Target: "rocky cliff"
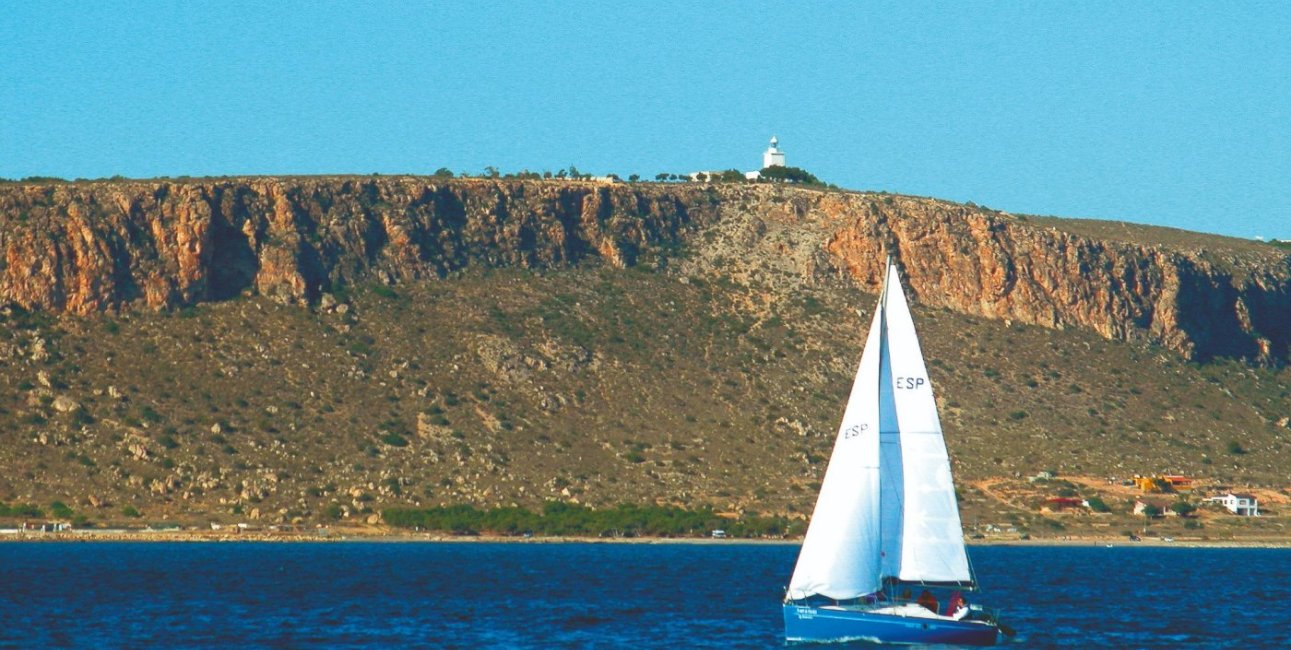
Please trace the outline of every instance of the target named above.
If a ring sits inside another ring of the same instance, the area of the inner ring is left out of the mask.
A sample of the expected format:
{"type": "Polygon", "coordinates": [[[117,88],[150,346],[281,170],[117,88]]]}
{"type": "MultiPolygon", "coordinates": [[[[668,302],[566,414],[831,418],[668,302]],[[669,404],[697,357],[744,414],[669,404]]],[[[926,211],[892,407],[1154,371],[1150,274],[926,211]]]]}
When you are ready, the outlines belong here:
{"type": "Polygon", "coordinates": [[[960,312],[1056,328],[1083,327],[1117,340],[1145,339],[1199,360],[1219,356],[1244,358],[1264,362],[1285,362],[1291,342],[1291,257],[1274,247],[1196,235],[1168,245],[1178,235],[1165,229],[1144,229],[1135,237],[1092,237],[1065,230],[1061,219],[1038,224],[1009,215],[924,200],[902,198],[886,201],[821,202],[841,222],[826,246],[856,280],[871,287],[879,283],[881,251],[889,251],[900,260],[918,301],[960,312]]]}
{"type": "Polygon", "coordinates": [[[463,179],[444,182],[412,177],[332,177],[0,185],[0,299],[30,309],[81,314],[146,307],[168,308],[256,293],[303,304],[346,285],[447,277],[468,266],[559,268],[593,260],[619,267],[646,264],[663,268],[673,259],[693,272],[717,272],[792,289],[793,284],[850,281],[876,290],[884,255],[897,257],[916,300],[968,314],[1058,328],[1089,328],[1111,339],[1145,339],[1199,360],[1223,355],[1265,363],[1285,363],[1291,343],[1291,257],[1273,246],[1152,228],[1104,232],[1086,222],[1022,217],[929,199],[742,185],[672,185],[463,179]],[[689,254],[672,257],[684,245],[689,254]]]}
{"type": "Polygon", "coordinates": [[[635,264],[637,256],[684,234],[694,214],[708,203],[701,192],[619,191],[590,184],[455,182],[440,185],[412,179],[248,179],[197,183],[135,182],[40,186],[12,185],[0,189],[4,267],[0,275],[0,297],[29,308],[83,314],[138,305],[161,308],[229,298],[249,290],[291,301],[308,301],[332,287],[377,279],[387,282],[445,275],[471,263],[499,266],[546,267],[574,264],[591,254],[620,266],[635,264]]]}

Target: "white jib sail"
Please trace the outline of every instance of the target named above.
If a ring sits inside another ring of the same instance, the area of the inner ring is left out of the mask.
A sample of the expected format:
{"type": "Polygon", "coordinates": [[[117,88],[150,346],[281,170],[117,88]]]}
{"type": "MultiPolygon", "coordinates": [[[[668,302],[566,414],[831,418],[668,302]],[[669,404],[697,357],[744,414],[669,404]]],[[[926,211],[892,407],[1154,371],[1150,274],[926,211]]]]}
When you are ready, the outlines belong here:
{"type": "Polygon", "coordinates": [[[972,580],[962,536],[962,529],[947,452],[932,390],[908,305],[895,268],[889,264],[884,309],[886,317],[886,339],[892,386],[891,392],[899,434],[902,471],[902,526],[900,536],[900,567],[895,577],[907,581],[968,583],[972,580]]]}
{"type": "Polygon", "coordinates": [[[879,524],[879,502],[878,386],[881,326],[880,310],[876,309],[867,341],[815,507],[787,593],[791,599],[801,599],[816,594],[838,599],[848,599],[875,592],[881,587],[879,524]]]}

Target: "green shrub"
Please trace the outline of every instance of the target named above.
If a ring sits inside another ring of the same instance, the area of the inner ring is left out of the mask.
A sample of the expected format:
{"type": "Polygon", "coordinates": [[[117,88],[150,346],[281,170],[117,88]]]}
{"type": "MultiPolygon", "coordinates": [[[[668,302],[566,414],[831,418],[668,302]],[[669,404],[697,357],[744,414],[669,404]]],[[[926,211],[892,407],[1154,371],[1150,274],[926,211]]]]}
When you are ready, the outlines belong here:
{"type": "Polygon", "coordinates": [[[390,432],[381,436],[380,439],[385,444],[396,447],[406,447],[409,443],[407,439],[398,433],[390,432]]]}
{"type": "Polygon", "coordinates": [[[42,517],[44,514],[40,508],[32,504],[16,504],[12,506],[0,502],[0,517],[19,518],[31,517],[34,518],[42,517]]]}
{"type": "Polygon", "coordinates": [[[1094,496],[1086,499],[1090,509],[1094,512],[1099,513],[1106,513],[1112,511],[1100,497],[1094,496]]]}
{"type": "Polygon", "coordinates": [[[769,167],[763,168],[760,172],[760,178],[771,181],[777,181],[801,184],[811,186],[822,186],[823,184],[817,177],[803,169],[797,167],[773,165],[769,167]]]}

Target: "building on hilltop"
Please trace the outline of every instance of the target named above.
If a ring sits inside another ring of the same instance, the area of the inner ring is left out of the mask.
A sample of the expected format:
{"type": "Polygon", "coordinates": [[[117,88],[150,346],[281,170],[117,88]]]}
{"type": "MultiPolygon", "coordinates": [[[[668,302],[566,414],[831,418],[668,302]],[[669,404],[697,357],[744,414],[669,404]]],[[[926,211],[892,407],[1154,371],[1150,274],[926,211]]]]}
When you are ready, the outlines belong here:
{"type": "MultiPolygon", "coordinates": [[[[778,148],[778,138],[773,135],[770,141],[770,146],[763,154],[763,163],[761,169],[766,169],[767,167],[778,166],[782,167],[786,166],[785,159],[785,153],[778,148]]],[[[745,172],[745,178],[749,180],[758,180],[761,176],[760,170],[745,172]]]]}
{"type": "Polygon", "coordinates": [[[774,166],[785,166],[785,155],[783,151],[778,148],[778,138],[773,135],[770,141],[770,146],[763,154],[763,163],[762,168],[774,166]]]}
{"type": "MultiPolygon", "coordinates": [[[[761,176],[761,170],[774,166],[785,167],[785,153],[778,146],[778,138],[773,135],[768,148],[762,155],[762,167],[757,171],[742,172],[745,180],[759,180],[761,176]]],[[[687,175],[691,181],[732,180],[728,175],[733,173],[738,174],[738,170],[733,169],[726,171],[702,171],[692,172],[687,175]]]]}

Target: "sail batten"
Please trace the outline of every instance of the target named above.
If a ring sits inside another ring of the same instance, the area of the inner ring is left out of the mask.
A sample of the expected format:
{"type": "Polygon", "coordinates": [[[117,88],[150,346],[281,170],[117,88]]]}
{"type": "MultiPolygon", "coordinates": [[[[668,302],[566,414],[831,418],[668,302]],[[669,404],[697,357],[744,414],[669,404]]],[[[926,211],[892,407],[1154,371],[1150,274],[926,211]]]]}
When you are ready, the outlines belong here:
{"type": "Polygon", "coordinates": [[[813,514],[790,584],[788,597],[795,600],[818,594],[839,600],[876,593],[886,581],[971,586],[973,581],[967,559],[948,457],[934,398],[909,308],[894,265],[889,262],[879,305],[874,314],[862,356],[813,514]]]}

